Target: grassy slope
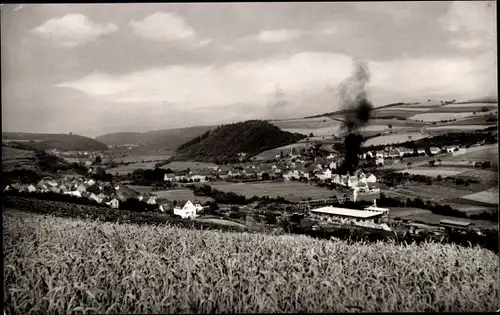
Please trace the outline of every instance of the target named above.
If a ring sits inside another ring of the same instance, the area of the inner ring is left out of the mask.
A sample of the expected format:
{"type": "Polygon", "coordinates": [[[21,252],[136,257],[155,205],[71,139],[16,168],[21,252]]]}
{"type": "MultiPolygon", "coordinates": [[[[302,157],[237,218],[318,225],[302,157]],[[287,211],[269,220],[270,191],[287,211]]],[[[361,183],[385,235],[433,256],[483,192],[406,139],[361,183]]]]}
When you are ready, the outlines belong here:
{"type": "Polygon", "coordinates": [[[241,233],[224,233],[213,231],[188,230],[166,226],[146,227],[57,218],[7,210],[4,214],[5,310],[9,313],[47,312],[68,313],[87,310],[102,313],[257,312],[296,312],[303,311],[326,312],[362,310],[370,311],[492,311],[499,308],[498,297],[499,290],[498,257],[487,250],[435,244],[401,246],[381,243],[348,245],[343,242],[334,242],[301,236],[276,236],[241,233]]]}
{"type": "Polygon", "coordinates": [[[6,132],[2,132],[2,140],[9,140],[13,141],[18,140],[23,141],[32,140],[41,142],[22,142],[22,144],[32,148],[41,150],[56,149],[65,151],[78,150],[82,151],[89,150],[107,150],[107,146],[105,144],[93,139],[84,136],[64,134],[52,134],[30,133],[6,132]]]}

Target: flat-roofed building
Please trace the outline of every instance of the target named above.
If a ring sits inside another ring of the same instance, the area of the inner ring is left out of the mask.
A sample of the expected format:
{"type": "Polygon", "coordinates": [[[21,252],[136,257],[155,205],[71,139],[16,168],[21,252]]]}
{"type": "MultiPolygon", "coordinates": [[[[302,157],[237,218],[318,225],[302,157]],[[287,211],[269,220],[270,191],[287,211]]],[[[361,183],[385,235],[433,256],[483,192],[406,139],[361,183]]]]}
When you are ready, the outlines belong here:
{"type": "Polygon", "coordinates": [[[372,222],[378,221],[378,219],[384,214],[381,212],[368,211],[352,209],[328,206],[311,210],[312,217],[323,221],[330,221],[334,218],[338,219],[342,219],[342,221],[348,221],[355,222],[359,221],[372,222]]]}
{"type": "Polygon", "coordinates": [[[366,211],[379,212],[383,213],[384,215],[388,215],[389,213],[389,209],[387,208],[381,208],[376,205],[376,200],[374,200],[374,204],[373,205],[366,208],[365,209],[366,211]]]}
{"type": "Polygon", "coordinates": [[[445,228],[451,229],[455,229],[467,231],[473,223],[469,222],[461,221],[450,220],[444,219],[446,220],[440,220],[439,225],[445,228]]]}

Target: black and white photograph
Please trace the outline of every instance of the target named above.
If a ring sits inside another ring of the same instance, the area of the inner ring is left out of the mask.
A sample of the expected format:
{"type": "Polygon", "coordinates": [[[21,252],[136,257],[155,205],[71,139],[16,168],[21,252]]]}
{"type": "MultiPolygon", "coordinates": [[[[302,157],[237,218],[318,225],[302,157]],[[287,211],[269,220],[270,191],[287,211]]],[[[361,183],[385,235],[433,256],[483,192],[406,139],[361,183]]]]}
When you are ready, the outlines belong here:
{"type": "Polygon", "coordinates": [[[497,1],[353,1],[349,2],[9,3],[1,4],[1,53],[3,314],[200,314],[411,312],[500,312],[497,32],[497,1]]]}

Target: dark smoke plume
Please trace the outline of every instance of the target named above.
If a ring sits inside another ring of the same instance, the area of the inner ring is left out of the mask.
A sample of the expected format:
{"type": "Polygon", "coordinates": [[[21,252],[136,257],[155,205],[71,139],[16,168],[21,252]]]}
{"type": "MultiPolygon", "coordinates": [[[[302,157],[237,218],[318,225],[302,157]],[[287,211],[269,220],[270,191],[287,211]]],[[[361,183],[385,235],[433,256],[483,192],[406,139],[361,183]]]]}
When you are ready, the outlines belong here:
{"type": "Polygon", "coordinates": [[[365,90],[365,85],[369,82],[370,76],[367,65],[364,62],[360,61],[355,64],[355,72],[341,84],[340,93],[340,100],[345,112],[342,128],[347,134],[344,139],[345,157],[340,169],[351,174],[355,171],[359,162],[358,154],[362,153],[360,149],[364,139],[361,135],[357,133],[358,129],[368,124],[373,107],[371,103],[368,99],[365,90]]]}

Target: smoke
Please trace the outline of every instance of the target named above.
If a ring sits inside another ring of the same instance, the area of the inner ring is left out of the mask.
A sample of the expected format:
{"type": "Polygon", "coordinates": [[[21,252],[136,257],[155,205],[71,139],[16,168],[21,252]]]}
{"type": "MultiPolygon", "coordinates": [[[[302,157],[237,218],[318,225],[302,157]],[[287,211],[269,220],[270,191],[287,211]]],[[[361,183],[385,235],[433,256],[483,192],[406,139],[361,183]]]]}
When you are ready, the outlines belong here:
{"type": "Polygon", "coordinates": [[[345,155],[344,160],[341,166],[341,170],[352,174],[356,169],[359,162],[358,154],[361,153],[360,148],[365,139],[358,133],[358,129],[368,124],[373,106],[368,99],[365,87],[370,79],[370,75],[367,64],[362,61],[355,62],[355,72],[341,84],[339,94],[340,102],[343,106],[344,113],[344,121],[341,128],[347,133],[344,140],[345,155]]]}

